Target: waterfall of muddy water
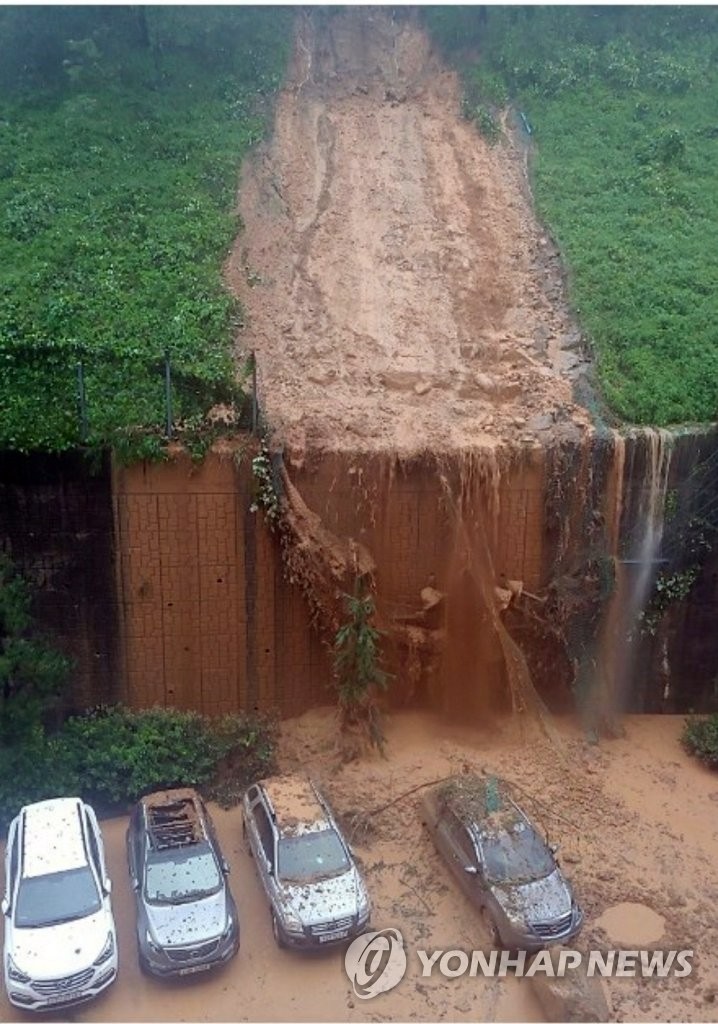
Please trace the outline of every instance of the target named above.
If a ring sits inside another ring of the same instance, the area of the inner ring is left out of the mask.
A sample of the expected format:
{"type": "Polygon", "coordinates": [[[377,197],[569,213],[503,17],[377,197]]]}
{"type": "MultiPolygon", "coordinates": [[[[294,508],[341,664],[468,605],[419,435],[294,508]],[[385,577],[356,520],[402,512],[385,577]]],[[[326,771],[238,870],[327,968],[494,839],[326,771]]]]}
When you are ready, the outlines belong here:
{"type": "Polygon", "coordinates": [[[485,724],[495,713],[509,710],[520,713],[529,712],[532,720],[538,720],[551,740],[560,748],[560,741],[551,724],[549,713],[535,690],[524,654],[508,632],[500,616],[495,589],[497,583],[489,538],[497,533],[495,520],[498,514],[493,487],[486,489],[486,482],[497,480],[498,466],[491,466],[488,474],[479,474],[473,465],[472,471],[461,479],[457,493],[453,492],[446,476],[440,477],[448,502],[453,526],[452,552],[442,588],[446,596],[445,641],[440,668],[440,679],[443,711],[450,716],[485,724]]]}
{"type": "Polygon", "coordinates": [[[615,731],[616,716],[625,710],[635,677],[640,639],[641,615],[645,610],[655,578],[663,530],[665,501],[671,461],[671,435],[666,431],[647,429],[634,439],[634,444],[642,442],[646,449],[644,476],[636,524],[623,524],[633,529],[630,536],[638,536],[638,542],[632,541],[626,553],[621,551],[621,529],[624,509],[625,440],[617,436],[614,460],[615,497],[611,539],[615,570],[613,591],[607,608],[599,641],[593,690],[585,709],[588,726],[593,730],[615,731]]]}

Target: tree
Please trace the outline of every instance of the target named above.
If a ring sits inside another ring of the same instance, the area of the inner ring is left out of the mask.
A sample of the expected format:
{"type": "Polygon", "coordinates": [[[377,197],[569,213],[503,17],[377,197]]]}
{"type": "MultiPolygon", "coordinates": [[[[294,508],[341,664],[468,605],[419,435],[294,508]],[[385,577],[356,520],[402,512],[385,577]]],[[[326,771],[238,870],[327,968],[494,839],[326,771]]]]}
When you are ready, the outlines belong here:
{"type": "Polygon", "coordinates": [[[69,672],[69,661],[37,636],[31,613],[31,596],[27,582],[18,574],[10,559],[0,554],[0,743],[13,744],[28,738],[42,723],[44,715],[61,691],[69,672]]]}
{"type": "Polygon", "coordinates": [[[377,691],[386,689],[390,678],[381,666],[382,657],[379,647],[381,632],[372,625],[375,609],[373,597],[367,590],[366,577],[356,577],[353,595],[344,594],[345,605],[348,617],[344,625],[337,632],[334,643],[334,670],[338,693],[342,732],[368,741],[372,745],[382,750],[385,741],[381,727],[380,713],[377,698],[377,691]]]}

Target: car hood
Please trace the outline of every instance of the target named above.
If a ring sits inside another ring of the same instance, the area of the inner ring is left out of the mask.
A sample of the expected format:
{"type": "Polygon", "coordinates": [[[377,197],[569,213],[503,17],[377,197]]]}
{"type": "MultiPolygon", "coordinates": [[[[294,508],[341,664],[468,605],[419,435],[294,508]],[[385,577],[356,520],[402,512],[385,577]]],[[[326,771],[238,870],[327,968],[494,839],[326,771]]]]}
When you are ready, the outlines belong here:
{"type": "Polygon", "coordinates": [[[308,884],[296,884],[284,881],[281,886],[281,899],[285,906],[295,912],[303,924],[320,923],[357,914],[358,893],[364,886],[354,867],[340,875],[308,884]]]}
{"type": "Polygon", "coordinates": [[[109,932],[114,933],[114,924],[109,908],[102,908],[96,913],[75,921],[38,928],[14,928],[6,943],[6,952],[10,954],[17,968],[26,973],[34,980],[52,979],[66,976],[85,969],[93,964],[105,946],[109,932]]]}
{"type": "Polygon", "coordinates": [[[218,893],[200,900],[176,904],[144,904],[148,928],[152,939],[158,945],[163,947],[192,945],[220,937],[227,926],[227,901],[225,891],[221,889],[218,893]]]}
{"type": "Polygon", "coordinates": [[[519,918],[529,923],[551,921],[570,912],[572,904],[571,889],[560,871],[557,867],[553,872],[544,878],[524,883],[497,885],[492,885],[492,891],[499,904],[509,917],[519,918]]]}

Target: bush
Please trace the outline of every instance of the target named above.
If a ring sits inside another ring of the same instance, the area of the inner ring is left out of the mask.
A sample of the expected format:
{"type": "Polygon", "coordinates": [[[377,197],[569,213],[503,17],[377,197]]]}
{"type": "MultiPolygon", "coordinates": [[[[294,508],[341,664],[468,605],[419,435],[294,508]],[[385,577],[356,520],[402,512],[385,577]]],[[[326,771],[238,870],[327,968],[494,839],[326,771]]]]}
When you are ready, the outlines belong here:
{"type": "Polygon", "coordinates": [[[46,738],[41,727],[37,726],[22,744],[0,745],[0,822],[5,826],[24,804],[54,797],[68,796],[80,791],[79,779],[62,744],[46,738]]]}
{"type": "Polygon", "coordinates": [[[0,820],[6,822],[27,802],[67,795],[79,795],[105,810],[126,805],[149,791],[172,786],[194,786],[228,804],[236,801],[250,782],[271,772],[275,749],[273,724],[263,716],[239,714],[213,718],[165,707],[136,711],[120,705],[98,708],[68,720],[57,734],[47,738],[39,726],[24,743],[0,749],[0,820]]]}
{"type": "Polygon", "coordinates": [[[718,713],[705,718],[691,719],[686,721],[682,737],[682,742],[687,751],[697,757],[710,768],[718,768],[718,713]]]}
{"type": "Polygon", "coordinates": [[[7,556],[0,553],[0,745],[19,743],[34,735],[41,726],[44,717],[60,693],[68,675],[70,665],[67,659],[39,636],[31,613],[32,595],[29,585],[7,556]]]}

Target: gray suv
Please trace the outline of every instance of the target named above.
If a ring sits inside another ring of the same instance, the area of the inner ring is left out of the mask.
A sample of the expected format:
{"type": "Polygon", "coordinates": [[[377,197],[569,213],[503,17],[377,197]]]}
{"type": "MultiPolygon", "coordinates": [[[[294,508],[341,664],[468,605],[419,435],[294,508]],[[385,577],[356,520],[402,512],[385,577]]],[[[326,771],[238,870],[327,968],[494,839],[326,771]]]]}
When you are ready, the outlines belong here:
{"type": "Polygon", "coordinates": [[[456,777],[428,791],[422,802],[422,818],[438,849],[469,899],[479,910],[492,942],[497,947],[532,951],[570,939],[578,933],[583,921],[583,914],[554,857],[557,848],[549,846],[534,827],[528,817],[512,799],[507,785],[496,779],[469,774],[456,777]]]}
{"type": "Polygon", "coordinates": [[[325,800],[311,782],[302,775],[274,777],[249,787],[243,799],[244,832],[270,907],[274,936],[278,945],[316,949],[345,941],[367,929],[370,912],[368,892],[350,850],[325,800]]]}
{"type": "Polygon", "coordinates": [[[141,967],[155,976],[182,976],[204,971],[229,960],[239,949],[239,925],[236,907],[226,880],[229,868],[222,855],[210,816],[199,795],[193,789],[174,789],[151,794],[141,799],[132,812],[126,838],[129,870],[136,898],[138,947],[141,967]]]}

